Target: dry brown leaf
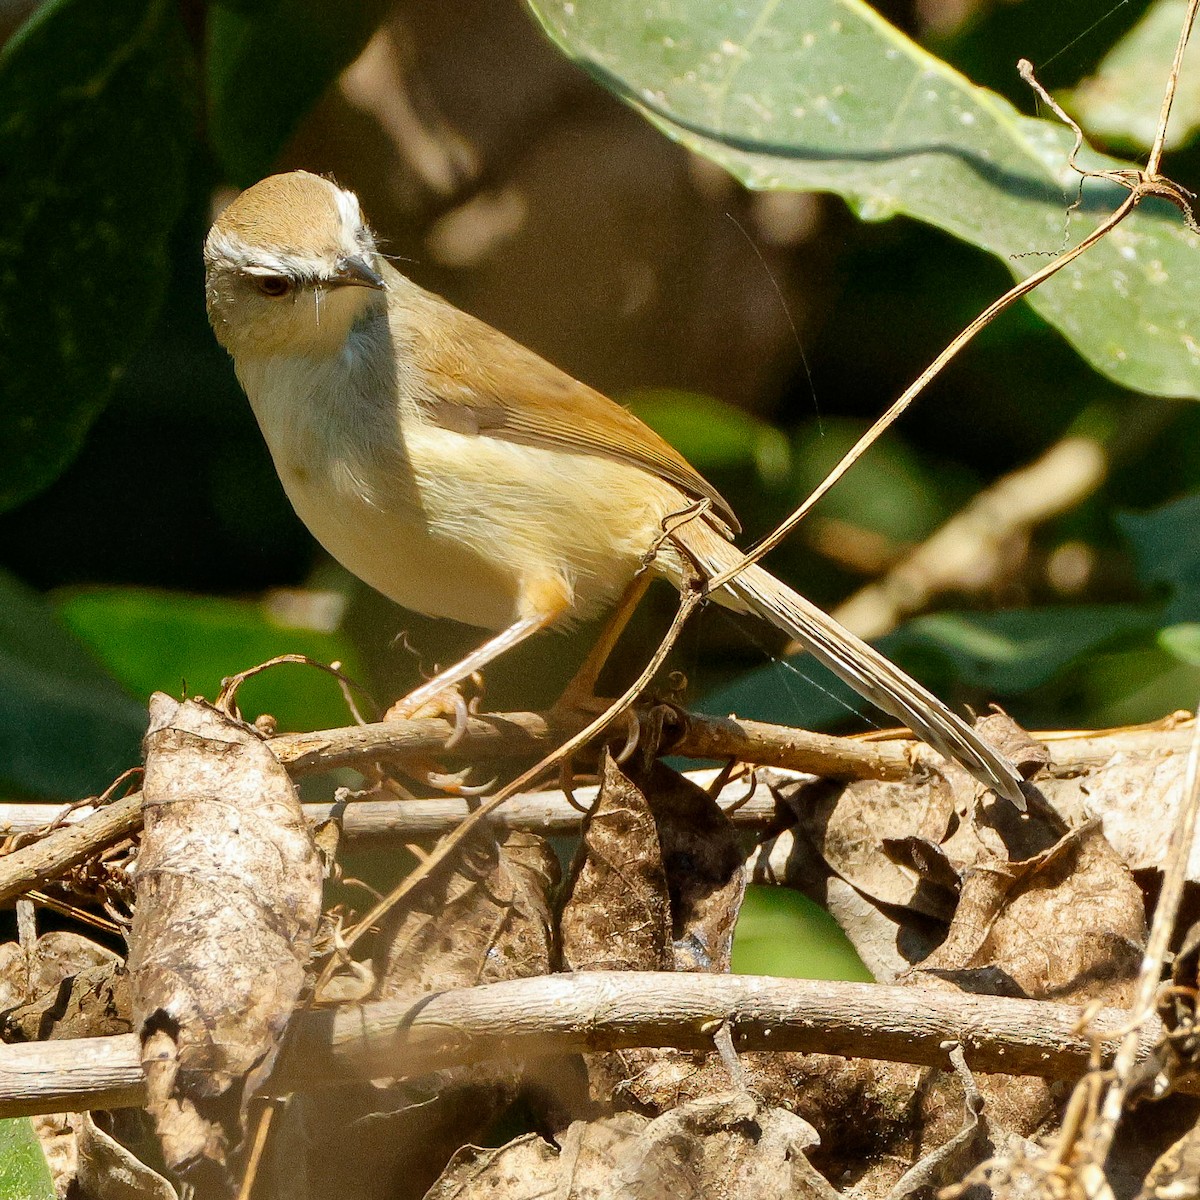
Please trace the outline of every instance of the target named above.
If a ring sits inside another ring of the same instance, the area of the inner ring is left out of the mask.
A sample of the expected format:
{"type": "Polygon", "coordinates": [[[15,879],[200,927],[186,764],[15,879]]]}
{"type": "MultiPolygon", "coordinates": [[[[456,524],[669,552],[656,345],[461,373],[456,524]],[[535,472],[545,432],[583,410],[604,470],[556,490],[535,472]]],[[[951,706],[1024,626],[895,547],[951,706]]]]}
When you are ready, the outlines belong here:
{"type": "Polygon", "coordinates": [[[131,1002],[129,980],[123,964],[119,961],[85,969],[62,980],[58,986],[43,992],[29,1004],[18,1006],[0,1015],[0,1041],[13,1042],[103,1036],[130,1032],[132,1028],[131,1002]]]}
{"type": "Polygon", "coordinates": [[[52,931],[37,938],[30,950],[16,942],[0,944],[0,1013],[28,1003],[47,992],[57,988],[63,980],[84,970],[100,966],[110,966],[120,961],[119,955],[86,937],[72,932],[52,931]]]}
{"type": "Polygon", "coordinates": [[[141,1161],[135,1154],[98,1126],[91,1113],[81,1113],[74,1118],[79,1156],[77,1174],[78,1186],[87,1200],[178,1200],[177,1192],[168,1180],[141,1161]]]}
{"type": "Polygon", "coordinates": [[[670,970],[674,962],[670,897],[657,826],[646,794],[606,751],[603,760],[599,795],[585,822],[560,922],[563,968],[569,970],[670,970]]]}
{"type": "MultiPolygon", "coordinates": [[[[707,792],[662,764],[618,766],[606,753],[599,796],[585,824],[560,925],[564,966],[576,970],[675,970],[723,973],[729,970],[733,931],[746,886],[743,856],[734,827],[707,792]]],[[[663,1113],[684,1100],[730,1089],[730,1069],[714,1056],[663,1049],[639,1049],[586,1056],[592,1099],[606,1104],[615,1097],[649,1112],[663,1113]]]]}
{"type": "Polygon", "coordinates": [[[486,829],[465,844],[447,867],[417,889],[402,912],[396,913],[381,931],[374,965],[378,977],[375,998],[382,999],[548,973],[551,969],[552,923],[548,896],[559,880],[558,862],[543,837],[511,830],[498,845],[493,831],[486,829]]]}
{"type": "MultiPolygon", "coordinates": [[[[494,829],[483,828],[410,896],[408,905],[386,921],[376,945],[377,998],[409,996],[550,972],[553,938],[549,896],[558,881],[558,862],[543,838],[513,830],[497,845],[494,829]]],[[[444,1071],[399,1085],[344,1088],[328,1096],[305,1098],[302,1135],[312,1148],[308,1169],[313,1196],[337,1195],[342,1200],[396,1200],[422,1196],[456,1150],[485,1127],[516,1095],[522,1065],[517,1062],[444,1071]]]]}
{"type": "Polygon", "coordinates": [[[966,873],[960,905],[944,944],[918,968],[923,973],[934,973],[968,990],[995,993],[1000,974],[1023,996],[1085,1005],[1090,999],[1121,1007],[1130,1002],[1146,934],[1142,892],[1095,822],[1068,834],[1043,853],[1022,862],[981,861],[966,873]]]}
{"type": "MultiPolygon", "coordinates": [[[[964,989],[1079,1003],[1125,1004],[1130,998],[1144,939],[1143,898],[1135,880],[1094,822],[1065,833],[1061,816],[1033,797],[1028,817],[991,803],[978,804],[976,786],[949,769],[944,786],[930,782],[918,794],[924,801],[906,812],[893,785],[859,784],[828,792],[802,813],[800,831],[758,858],[759,878],[771,871],[793,882],[813,881],[807,890],[837,894],[841,917],[851,916],[851,936],[891,972],[906,959],[918,966],[897,975],[914,986],[964,989]],[[948,906],[953,915],[948,930],[932,919],[948,906]]],[[[990,1145],[1020,1147],[1056,1119],[1058,1095],[1051,1086],[1036,1078],[981,1076],[977,1084],[987,1118],[987,1138],[963,1129],[964,1082],[951,1071],[892,1066],[868,1072],[865,1064],[847,1064],[830,1072],[855,1091],[851,1105],[836,1100],[811,1117],[825,1143],[815,1160],[833,1177],[852,1179],[856,1197],[881,1200],[936,1169],[943,1177],[978,1163],[990,1145]],[[863,1117],[857,1128],[835,1116],[848,1108],[863,1117]]],[[[790,1066],[801,1111],[810,1114],[812,1096],[822,1094],[809,1056],[795,1056],[790,1066]]],[[[1010,752],[1034,768],[1045,761],[1039,746],[1022,748],[1022,734],[1004,718],[993,718],[989,736],[1009,739],[1010,752]]]]}
{"type": "Polygon", "coordinates": [[[496,1151],[465,1150],[451,1163],[426,1200],[532,1200],[552,1195],[560,1200],[754,1200],[834,1200],[837,1194],[804,1156],[817,1140],[810,1124],[790,1113],[762,1105],[744,1092],[711,1096],[685,1104],[654,1119],[628,1113],[572,1125],[560,1140],[561,1154],[540,1139],[524,1137],[496,1151]]]}
{"type": "Polygon", "coordinates": [[[50,932],[37,939],[30,954],[16,942],[0,946],[0,995],[5,1000],[0,1010],[0,1040],[11,1042],[97,1036],[130,1032],[131,1024],[129,989],[123,963],[116,953],[80,935],[68,932],[50,932]]]}
{"type": "Polygon", "coordinates": [[[543,1199],[554,1194],[552,1181],[557,1173],[558,1152],[539,1135],[528,1134],[495,1150],[466,1145],[454,1157],[426,1196],[425,1200],[473,1200],[484,1197],[488,1200],[519,1200],[524,1197],[543,1199]]]}
{"type": "Polygon", "coordinates": [[[78,1114],[66,1113],[36,1115],[29,1118],[48,1166],[56,1195],[66,1196],[78,1169],[78,1144],[74,1126],[78,1114]]]}
{"type": "Polygon", "coordinates": [[[1200,1195],[1200,1122],[1166,1149],[1157,1160],[1147,1176],[1135,1200],[1193,1200],[1200,1195]]]}
{"type": "Polygon", "coordinates": [[[169,1168],[220,1188],[228,1185],[228,1156],[236,1138],[246,1076],[267,1070],[303,987],[311,940],[319,919],[322,877],[312,840],[291,780],[256,733],[200,701],[178,703],[160,694],[152,698],[143,789],[145,827],[136,871],[137,903],[128,943],[135,1029],[140,1033],[150,1101],[169,1168]]]}

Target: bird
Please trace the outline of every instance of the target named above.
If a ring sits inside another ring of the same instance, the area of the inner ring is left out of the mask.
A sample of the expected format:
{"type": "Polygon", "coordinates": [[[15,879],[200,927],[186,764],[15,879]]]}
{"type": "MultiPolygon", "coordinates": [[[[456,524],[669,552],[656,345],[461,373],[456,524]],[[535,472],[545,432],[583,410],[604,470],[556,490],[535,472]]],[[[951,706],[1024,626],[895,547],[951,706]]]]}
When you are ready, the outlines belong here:
{"type": "MultiPolygon", "coordinates": [[[[497,632],[470,655],[405,697],[412,710],[540,630],[597,617],[625,595],[653,552],[649,570],[682,588],[693,568],[712,579],[740,564],[737,518],[724,498],[667,442],[627,409],[402,274],[382,255],[356,195],[321,175],[298,170],[267,177],[241,193],[216,218],[204,243],[206,308],[216,339],[231,356],[289,500],[317,541],[352,574],[404,608],[497,632]],[[662,532],[678,516],[670,539],[662,532]]],[[[860,694],[1022,810],[1021,778],[1010,762],[932,693],[764,568],[754,563],[731,577],[711,599],[771,621],[860,694]]]]}

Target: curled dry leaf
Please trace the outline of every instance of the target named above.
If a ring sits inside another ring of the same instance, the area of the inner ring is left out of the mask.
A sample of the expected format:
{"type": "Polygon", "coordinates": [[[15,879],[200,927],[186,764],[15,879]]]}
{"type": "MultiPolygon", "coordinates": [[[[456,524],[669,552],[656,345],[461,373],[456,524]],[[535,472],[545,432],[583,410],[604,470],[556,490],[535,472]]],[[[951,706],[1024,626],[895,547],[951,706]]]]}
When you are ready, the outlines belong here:
{"type": "MultiPolygon", "coordinates": [[[[932,779],[917,793],[888,784],[860,783],[805,796],[804,789],[790,801],[801,819],[792,837],[757,857],[755,870],[836,898],[852,938],[875,968],[913,986],[1024,996],[1064,1002],[1122,1005],[1129,1001],[1144,942],[1144,900],[1132,875],[1094,821],[1067,832],[1061,815],[1031,794],[1030,814],[1019,817],[1004,806],[978,802],[976,788],[949,770],[943,780],[932,779]]],[[[832,1178],[849,1170],[857,1196],[883,1199],[943,1161],[964,1169],[985,1155],[980,1134],[967,1135],[962,1118],[970,1088],[956,1072],[816,1059],[812,1056],[781,1056],[760,1078],[787,1066],[799,1106],[821,1133],[823,1145],[816,1160],[832,1178]],[[854,1097],[852,1103],[813,1104],[832,1090],[854,1097]],[[849,1110],[861,1117],[854,1124],[838,1117],[849,1110]]],[[[1057,1117],[1057,1093],[1042,1080],[994,1075],[977,1079],[992,1146],[1018,1146],[1057,1117]]],[[[988,729],[1033,770],[1043,761],[1036,747],[1023,752],[1019,729],[988,729]]],[[[1036,780],[1044,793],[1055,782],[1040,774],[1036,780]]]]}
{"type": "Polygon", "coordinates": [[[140,1035],[150,1100],[168,1166],[184,1175],[223,1182],[242,1104],[254,1087],[248,1075],[267,1071],[304,984],[311,941],[320,913],[322,875],[292,781],[256,733],[200,701],[178,703],[160,694],[152,698],[143,790],[145,827],[137,868],[137,903],[128,943],[135,1029],[140,1035]]]}
{"type": "Polygon", "coordinates": [[[560,921],[563,968],[569,970],[669,970],[673,964],[672,923],[668,885],[656,823],[646,793],[605,753],[602,765],[602,781],[597,799],[585,822],[579,849],[572,867],[567,897],[560,921]]]}
{"type": "Polygon", "coordinates": [[[30,1002],[46,992],[57,988],[64,979],[89,968],[111,965],[120,961],[117,954],[92,940],[76,933],[53,931],[38,937],[30,949],[15,942],[0,944],[0,1013],[30,1002]]]}
{"type": "MultiPolygon", "coordinates": [[[[549,973],[552,967],[553,933],[549,897],[558,880],[558,861],[543,838],[519,831],[508,832],[498,844],[495,829],[483,828],[411,894],[407,906],[388,917],[375,944],[376,998],[414,997],[436,991],[549,973]]],[[[515,1097],[520,1078],[519,1062],[444,1071],[402,1084],[349,1088],[304,1100],[303,1137],[313,1148],[308,1169],[313,1196],[338,1196],[340,1200],[399,1200],[422,1196],[456,1150],[476,1135],[515,1097]]]]}
{"type": "Polygon", "coordinates": [[[711,1096],[686,1103],[654,1119],[630,1113],[572,1124],[559,1140],[560,1152],[538,1137],[523,1137],[497,1150],[463,1149],[428,1194],[427,1200],[525,1200],[549,1196],[569,1200],[645,1200],[649,1197],[694,1200],[831,1200],[838,1194],[807,1161],[805,1153],[816,1141],[809,1123],[785,1110],[763,1106],[744,1091],[711,1096]]]}
{"type": "Polygon", "coordinates": [[[1170,1146],[1156,1160],[1135,1200],[1193,1200],[1200,1195],[1200,1121],[1170,1146]]]}
{"type": "Polygon", "coordinates": [[[559,877],[558,862],[543,837],[517,831],[508,832],[498,844],[493,830],[485,829],[465,843],[457,855],[413,894],[408,905],[385,924],[379,936],[375,965],[378,981],[374,999],[384,999],[548,973],[553,940],[549,896],[559,877]]]}
{"type": "MultiPolygon", "coordinates": [[[[1030,859],[1014,861],[988,856],[984,848],[996,837],[996,829],[980,828],[958,842],[977,851],[976,861],[963,865],[960,903],[943,944],[908,977],[914,985],[992,993],[1007,993],[1082,1005],[1093,1000],[1120,1007],[1131,1002],[1145,935],[1142,895],[1132,876],[1094,822],[1069,833],[1030,859]]],[[[1056,1120],[1059,1096],[1051,1084],[1037,1078],[990,1075],[978,1079],[992,1144],[1018,1146],[1056,1120]]],[[[963,1098],[972,1090],[954,1072],[922,1071],[912,1133],[920,1153],[951,1144],[960,1129],[963,1098]]],[[[882,1195],[894,1186],[889,1165],[868,1170],[857,1186],[864,1195],[882,1195]]],[[[1036,842],[1052,830],[1052,820],[1042,832],[1027,830],[1018,841],[1036,842]]],[[[914,1094],[914,1079],[892,1095],[896,1103],[914,1094]]],[[[972,1166],[960,1145],[955,1157],[961,1168],[972,1166]]]]}
{"type": "Polygon", "coordinates": [[[33,1115],[31,1122],[49,1169],[56,1196],[66,1196],[77,1173],[79,1160],[77,1139],[74,1126],[77,1114],[63,1113],[33,1115]]]}
{"type": "Polygon", "coordinates": [[[114,962],[82,970],[62,980],[58,986],[44,991],[30,1003],[18,1006],[0,1015],[0,1040],[7,1042],[34,1041],[103,1036],[127,1033],[132,1029],[131,1002],[128,976],[121,962],[114,962]]]}
{"type": "Polygon", "coordinates": [[[565,968],[576,970],[689,970],[721,973],[729,970],[733,933],[745,888],[743,858],[735,828],[713,799],[695,784],[658,762],[645,771],[618,766],[606,753],[599,796],[586,821],[560,925],[565,968]]]}
{"type": "Polygon", "coordinates": [[[11,1042],[98,1036],[130,1032],[131,1024],[128,980],[118,954],[80,935],[69,932],[50,932],[37,939],[30,952],[15,942],[0,946],[0,1040],[11,1042]]]}
{"type": "Polygon", "coordinates": [[[78,1148],[77,1184],[87,1200],[179,1200],[175,1188],[161,1175],[143,1162],[130,1150],[97,1125],[92,1113],[81,1113],[73,1118],[78,1148]]]}
{"type": "MultiPolygon", "coordinates": [[[[606,753],[598,799],[586,821],[560,925],[564,967],[575,970],[667,970],[723,973],[729,970],[733,933],[746,885],[742,851],[732,823],[705,791],[660,763],[641,769],[634,762],[621,767],[606,753]]],[[[730,1072],[716,1056],[649,1049],[587,1055],[591,1095],[605,1102],[618,1093],[647,1111],[662,1112],[675,1106],[683,1096],[701,1096],[730,1088],[730,1072]]]]}

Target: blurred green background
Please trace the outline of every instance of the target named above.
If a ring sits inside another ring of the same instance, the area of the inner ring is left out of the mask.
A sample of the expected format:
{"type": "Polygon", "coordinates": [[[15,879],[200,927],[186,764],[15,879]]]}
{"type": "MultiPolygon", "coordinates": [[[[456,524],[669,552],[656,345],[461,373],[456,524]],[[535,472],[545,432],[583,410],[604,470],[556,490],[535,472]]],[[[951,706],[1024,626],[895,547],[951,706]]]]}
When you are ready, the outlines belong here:
{"type": "MultiPolygon", "coordinates": [[[[860,432],[985,305],[1112,208],[1114,189],[1090,188],[1080,212],[1063,159],[1072,139],[1054,124],[1031,182],[975,169],[970,195],[942,176],[867,178],[847,141],[796,148],[817,105],[796,103],[786,70],[798,27],[781,24],[744,41],[741,86],[797,123],[768,146],[736,102],[713,112],[686,56],[729,44],[734,5],[661,4],[661,28],[630,22],[620,2],[590,4],[584,29],[569,5],[474,0],[444,6],[411,2],[56,0],[0,8],[0,355],[4,355],[0,441],[0,780],[6,797],[75,798],[98,790],[137,759],[145,699],[154,688],[212,696],[222,677],[283,651],[342,661],[381,706],[478,641],[479,632],[406,614],[366,591],[319,550],[289,509],[234,374],[205,321],[200,246],[218,204],[266,172],[304,166],[357,191],[371,222],[410,275],[639,411],[731,499],[752,539],[788,513],[860,432]],[[614,94],[649,96],[662,133],[614,94]],[[766,190],[747,191],[713,157],[766,190]]],[[[953,703],[1001,703],[1031,728],[1144,722],[1195,702],[1200,679],[1200,345],[1194,248],[1169,205],[1155,201],[1124,256],[1158,270],[1152,295],[1101,256],[1083,294],[1107,288],[1109,308],[1082,321],[1066,283],[1051,308],[1016,307],[988,328],[771,560],[772,569],[833,610],[888,573],[990,484],[1072,438],[1091,454],[1075,496],[1052,515],[1013,527],[968,570],[890,619],[851,604],[846,618],[953,703]],[[1156,338],[1166,329],[1183,367],[1169,370],[1156,338]]],[[[874,58],[959,90],[928,53],[1032,115],[1037,107],[1013,65],[1024,55],[1111,153],[1142,158],[1182,7],[1173,1],[890,0],[840,60],[824,49],[822,64],[861,101],[837,136],[875,137],[889,84],[874,58]]],[[[807,661],[781,662],[773,633],[708,610],[685,635],[673,659],[694,705],[795,724],[851,730],[878,720],[807,661]]],[[[584,654],[594,629],[536,639],[488,672],[487,703],[496,708],[545,706],[584,654]]],[[[934,169],[994,160],[1001,142],[1033,161],[1034,127],[991,98],[961,91],[954,131],[928,129],[934,169]]],[[[328,677],[291,667],[248,684],[243,708],[274,713],[284,729],[344,724],[346,709],[328,677]]],[[[793,899],[754,896],[736,962],[783,973],[822,970],[799,954],[762,955],[794,918],[793,899]]],[[[1195,73],[1186,74],[1167,168],[1185,186],[1200,181],[1195,73]]],[[[611,667],[610,686],[634,671],[666,627],[674,599],[653,592],[611,667]]],[[[820,17],[819,0],[804,0],[788,20],[820,17]]]]}

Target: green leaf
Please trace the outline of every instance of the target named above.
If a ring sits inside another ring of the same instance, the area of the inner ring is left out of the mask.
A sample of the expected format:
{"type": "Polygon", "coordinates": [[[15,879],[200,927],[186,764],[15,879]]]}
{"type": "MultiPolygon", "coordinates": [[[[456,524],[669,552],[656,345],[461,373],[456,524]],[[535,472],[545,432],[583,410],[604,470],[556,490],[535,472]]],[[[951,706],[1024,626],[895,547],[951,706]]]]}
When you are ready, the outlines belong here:
{"type": "MultiPolygon", "coordinates": [[[[973,84],[901,34],[861,0],[802,0],[753,6],[722,0],[701,5],[685,0],[610,0],[603,4],[558,0],[528,0],[551,37],[576,61],[672,137],[716,161],[754,189],[825,190],[844,196],[865,220],[909,214],[995,255],[1019,278],[1038,269],[1069,240],[1077,241],[1125,196],[1115,185],[1089,179],[1080,208],[1071,213],[1080,181],[1067,162],[1073,135],[1061,125],[1022,116],[1004,99],[973,84]]],[[[1158,395],[1200,396],[1200,272],[1196,268],[1197,241],[1166,202],[1152,200],[1102,242],[1033,293],[1029,301],[1092,365],[1123,385],[1158,395]]],[[[1086,167],[1129,166],[1088,153],[1086,167]]]]}
{"type": "Polygon", "coordinates": [[[1143,513],[1121,513],[1116,516],[1117,525],[1131,544],[1139,579],[1147,586],[1163,586],[1173,592],[1181,592],[1200,588],[1200,493],[1196,493],[1143,513]]]}
{"type": "Polygon", "coordinates": [[[873,978],[843,931],[826,911],[798,892],[779,887],[749,886],[736,925],[732,956],[732,971],[738,974],[758,974],[794,978],[872,982],[873,978]]]}
{"type": "Polygon", "coordinates": [[[49,1169],[39,1141],[28,1117],[0,1120],[0,1195],[7,1200],[55,1200],[55,1191],[49,1169]]]}
{"type": "Polygon", "coordinates": [[[186,157],[194,136],[193,71],[177,5],[170,0],[49,0],[0,52],[0,210],[5,215],[0,238],[0,463],[0,510],[10,508],[49,484],[75,456],[90,425],[110,397],[116,381],[158,312],[168,274],[167,241],[181,208],[186,157]]]}
{"type": "MultiPolygon", "coordinates": [[[[1131,150],[1146,151],[1153,143],[1160,111],[1165,68],[1172,60],[1188,6],[1188,0],[1155,0],[1137,25],[1111,49],[1094,74],[1061,99],[1089,134],[1131,150]]],[[[1183,60],[1168,130],[1167,147],[1174,149],[1186,145],[1200,128],[1200,50],[1190,43],[1183,60]]]]}
{"type": "Polygon", "coordinates": [[[1187,641],[1195,642],[1182,627],[1177,626],[1147,637],[1139,644],[1097,655],[1079,664],[1069,686],[1078,694],[1078,709],[1096,726],[1131,724],[1160,719],[1166,713],[1183,709],[1194,710],[1200,693],[1200,667],[1189,658],[1187,641]]]}
{"type": "Polygon", "coordinates": [[[900,661],[938,663],[944,676],[948,671],[955,680],[998,696],[1016,696],[1049,682],[1066,667],[1115,639],[1156,631],[1161,610],[1157,606],[1094,605],[976,613],[944,613],[928,615],[912,621],[880,643],[900,661]]]}
{"type": "Polygon", "coordinates": [[[646,389],[627,394],[624,399],[629,408],[684,455],[701,473],[752,467],[763,484],[778,485],[788,477],[791,458],[787,438],[780,430],[744,411],[710,396],[669,389],[646,389]]]}
{"type": "MultiPolygon", "coordinates": [[[[115,588],[66,593],[58,605],[63,620],[129,690],[145,700],[154,690],[214,698],[224,678],[281,654],[304,654],[326,664],[340,660],[350,677],[361,680],[353,649],[341,634],[287,624],[273,615],[267,605],[255,602],[190,596],[133,589],[115,588]]],[[[248,681],[239,694],[239,706],[249,717],[269,711],[285,729],[315,729],[344,725],[348,719],[347,708],[334,678],[299,665],[282,665],[248,681]]]]}
{"type": "Polygon", "coordinates": [[[301,118],[340,71],[356,58],[386,10],[382,0],[343,5],[330,4],[327,0],[266,0],[252,5],[244,0],[218,0],[208,11],[206,62],[210,139],[229,182],[247,187],[268,173],[301,118]]]}
{"type": "Polygon", "coordinates": [[[140,762],[140,739],[146,725],[145,708],[127,695],[59,621],[45,599],[0,572],[0,785],[30,794],[67,799],[98,793],[123,771],[140,762]]]}
{"type": "MultiPolygon", "coordinates": [[[[1200,667],[1200,622],[1189,622],[1165,627],[1159,634],[1159,644],[1180,662],[1195,668],[1200,667]]],[[[1195,699],[1185,706],[1195,708],[1195,699]]]]}

